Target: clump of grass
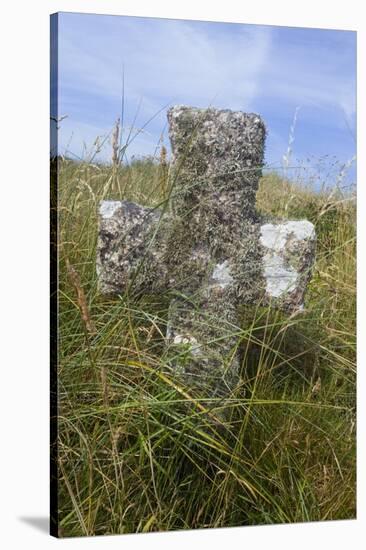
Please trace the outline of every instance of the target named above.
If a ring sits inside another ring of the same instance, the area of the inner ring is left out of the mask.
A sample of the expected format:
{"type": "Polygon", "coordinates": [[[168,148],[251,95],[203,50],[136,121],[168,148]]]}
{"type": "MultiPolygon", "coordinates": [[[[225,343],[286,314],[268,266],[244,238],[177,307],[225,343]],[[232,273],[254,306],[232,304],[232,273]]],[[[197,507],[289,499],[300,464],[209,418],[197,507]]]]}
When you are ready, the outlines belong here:
{"type": "Polygon", "coordinates": [[[308,218],[316,225],[318,236],[317,259],[303,314],[290,317],[267,308],[244,308],[239,338],[243,351],[241,383],[223,406],[231,409],[231,422],[217,427],[209,420],[224,404],[202,390],[184,387],[172,371],[162,338],[166,330],[168,297],[123,296],[111,299],[98,295],[95,268],[95,250],[97,235],[97,207],[102,197],[133,200],[146,206],[164,202],[167,190],[161,183],[161,163],[139,159],[129,165],[106,166],[85,162],[77,163],[64,159],[59,166],[59,234],[60,256],[59,306],[59,517],[62,536],[72,536],[354,518],[355,512],[355,239],[356,217],[354,195],[317,193],[272,173],[262,178],[257,203],[262,214],[290,218],[308,218]],[[92,318],[95,330],[87,329],[92,318]]]}

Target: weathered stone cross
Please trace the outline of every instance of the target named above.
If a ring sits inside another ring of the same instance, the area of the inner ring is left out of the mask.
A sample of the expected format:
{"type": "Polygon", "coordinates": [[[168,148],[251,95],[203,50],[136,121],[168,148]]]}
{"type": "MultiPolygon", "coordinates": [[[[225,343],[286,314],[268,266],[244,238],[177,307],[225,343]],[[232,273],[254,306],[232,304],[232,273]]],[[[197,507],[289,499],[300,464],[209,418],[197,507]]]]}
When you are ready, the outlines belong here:
{"type": "Polygon", "coordinates": [[[146,208],[127,201],[103,201],[100,206],[100,222],[97,255],[97,270],[101,293],[123,293],[132,281],[133,288],[146,293],[172,292],[166,339],[175,349],[183,351],[185,360],[175,362],[189,380],[213,388],[213,393],[220,395],[229,392],[237,382],[240,359],[237,346],[240,323],[238,309],[241,304],[273,305],[291,312],[302,308],[304,293],[311,274],[315,248],[315,227],[307,220],[263,223],[255,209],[256,193],[263,163],[265,126],[258,115],[210,108],[203,110],[177,105],[168,111],[172,157],[170,173],[171,199],[163,209],[146,208]]]}

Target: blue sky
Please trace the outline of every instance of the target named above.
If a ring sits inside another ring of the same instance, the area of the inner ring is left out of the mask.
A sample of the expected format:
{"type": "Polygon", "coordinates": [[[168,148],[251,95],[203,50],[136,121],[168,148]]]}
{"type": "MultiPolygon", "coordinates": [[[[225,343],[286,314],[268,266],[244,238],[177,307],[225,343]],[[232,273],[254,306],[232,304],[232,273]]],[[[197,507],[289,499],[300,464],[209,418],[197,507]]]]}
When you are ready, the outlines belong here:
{"type": "MultiPolygon", "coordinates": [[[[125,82],[125,136],[133,126],[133,133],[154,116],[128,147],[127,156],[153,155],[163,131],[165,145],[169,145],[166,123],[166,110],[169,105],[184,104],[200,107],[212,106],[259,113],[265,121],[268,132],[265,161],[271,166],[281,167],[287,148],[290,128],[298,107],[291,162],[293,166],[310,162],[313,166],[327,155],[325,162],[331,165],[334,158],[338,166],[348,161],[356,154],[356,32],[342,31],[144,18],[63,13],[59,17],[59,116],[68,115],[60,124],[59,137],[60,152],[83,157],[84,143],[89,150],[97,136],[107,136],[121,111],[121,82],[123,65],[125,82]]],[[[99,160],[109,160],[111,147],[108,138],[99,156],[99,160]]]]}

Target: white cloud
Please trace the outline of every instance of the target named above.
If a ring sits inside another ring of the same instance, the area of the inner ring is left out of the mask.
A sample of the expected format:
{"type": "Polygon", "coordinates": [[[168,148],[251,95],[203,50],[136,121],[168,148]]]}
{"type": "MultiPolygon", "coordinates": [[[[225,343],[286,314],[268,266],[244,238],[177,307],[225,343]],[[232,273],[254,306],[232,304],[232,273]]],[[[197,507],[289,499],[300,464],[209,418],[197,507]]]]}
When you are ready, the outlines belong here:
{"type": "Polygon", "coordinates": [[[215,34],[206,31],[208,27],[182,21],[154,21],[152,25],[123,18],[114,21],[110,18],[93,27],[88,41],[69,28],[66,19],[60,30],[60,68],[61,100],[66,106],[71,93],[80,94],[91,91],[105,98],[119,98],[121,91],[121,67],[123,62],[125,67],[126,95],[135,103],[142,94],[148,101],[143,108],[150,111],[162,107],[161,98],[173,102],[185,101],[200,105],[214,103],[233,108],[247,108],[258,93],[257,79],[269,53],[271,32],[269,27],[237,27],[232,36],[229,32],[215,34]]]}

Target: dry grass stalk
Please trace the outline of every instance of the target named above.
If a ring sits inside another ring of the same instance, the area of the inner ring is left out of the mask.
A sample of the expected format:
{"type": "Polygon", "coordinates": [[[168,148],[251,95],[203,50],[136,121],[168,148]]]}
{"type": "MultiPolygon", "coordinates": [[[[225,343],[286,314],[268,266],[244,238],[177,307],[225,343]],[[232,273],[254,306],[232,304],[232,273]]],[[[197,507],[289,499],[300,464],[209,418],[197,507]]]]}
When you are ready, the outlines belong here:
{"type": "Polygon", "coordinates": [[[295,138],[295,132],[297,121],[298,114],[300,107],[298,106],[297,105],[294,115],[292,124],[290,129],[288,145],[286,153],[283,155],[283,159],[284,177],[287,178],[287,173],[290,166],[290,164],[292,156],[293,149],[292,149],[295,138]]]}
{"type": "Polygon", "coordinates": [[[161,146],[160,153],[160,157],[159,161],[160,167],[160,186],[162,194],[165,195],[165,194],[167,190],[168,168],[167,157],[167,150],[163,143],[161,146]]]}
{"type": "Polygon", "coordinates": [[[88,333],[92,335],[96,333],[96,329],[94,324],[91,318],[85,294],[83,289],[81,283],[79,275],[75,269],[70,263],[68,259],[66,259],[66,265],[68,274],[71,282],[76,292],[77,296],[77,301],[85,327],[88,333]]]}
{"type": "Polygon", "coordinates": [[[120,124],[120,120],[119,117],[116,121],[115,126],[113,130],[112,137],[112,162],[113,166],[117,166],[120,164],[119,151],[119,140],[120,124]]]}
{"type": "Polygon", "coordinates": [[[103,401],[105,406],[109,406],[109,391],[108,386],[107,375],[105,366],[101,366],[101,380],[103,395],[103,401]]]}

